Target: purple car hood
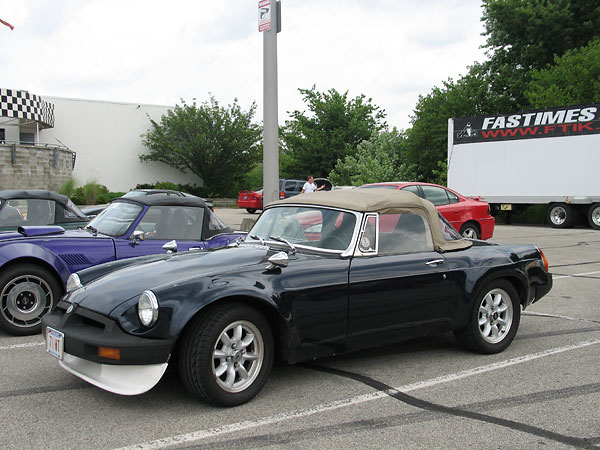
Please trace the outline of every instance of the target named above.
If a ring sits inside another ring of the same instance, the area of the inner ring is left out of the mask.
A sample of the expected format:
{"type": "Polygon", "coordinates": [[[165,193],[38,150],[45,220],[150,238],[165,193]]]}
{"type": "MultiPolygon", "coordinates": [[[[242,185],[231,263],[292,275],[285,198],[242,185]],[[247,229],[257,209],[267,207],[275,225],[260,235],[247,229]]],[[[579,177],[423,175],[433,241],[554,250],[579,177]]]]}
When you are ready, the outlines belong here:
{"type": "Polygon", "coordinates": [[[128,264],[112,271],[106,272],[102,265],[86,270],[81,278],[89,278],[97,269],[100,276],[87,284],[82,288],[71,293],[67,300],[108,316],[116,307],[131,299],[137,299],[144,290],[153,290],[158,297],[160,302],[162,292],[166,292],[170,287],[183,284],[193,280],[201,285],[202,279],[214,274],[222,275],[227,272],[238,270],[244,266],[266,263],[267,250],[263,247],[242,246],[244,247],[223,248],[215,251],[187,252],[164,255],[155,255],[125,260],[128,264]]]}
{"type": "Polygon", "coordinates": [[[18,227],[17,231],[0,232],[0,241],[15,240],[24,239],[34,237],[42,237],[46,236],[54,238],[82,237],[89,236],[94,237],[93,233],[79,229],[75,230],[65,230],[63,227],[55,225],[45,225],[43,226],[26,226],[18,227]]]}

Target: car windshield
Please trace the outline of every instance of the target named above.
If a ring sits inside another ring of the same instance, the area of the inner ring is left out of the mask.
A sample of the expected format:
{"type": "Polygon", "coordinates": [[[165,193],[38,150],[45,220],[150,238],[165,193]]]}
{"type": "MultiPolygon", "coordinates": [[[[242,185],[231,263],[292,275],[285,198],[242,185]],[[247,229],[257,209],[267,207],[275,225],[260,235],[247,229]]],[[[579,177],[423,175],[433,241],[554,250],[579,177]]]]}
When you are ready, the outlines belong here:
{"type": "Polygon", "coordinates": [[[88,224],[89,227],[95,229],[99,233],[111,236],[120,236],[124,235],[139,215],[143,209],[141,205],[125,202],[116,202],[111,204],[105,209],[88,224]]]}
{"type": "Polygon", "coordinates": [[[272,241],[271,237],[280,237],[295,245],[330,250],[346,250],[351,243],[356,223],[356,216],[350,212],[333,209],[314,207],[301,207],[286,206],[267,209],[259,218],[254,226],[248,234],[245,242],[253,242],[263,240],[272,241]]]}

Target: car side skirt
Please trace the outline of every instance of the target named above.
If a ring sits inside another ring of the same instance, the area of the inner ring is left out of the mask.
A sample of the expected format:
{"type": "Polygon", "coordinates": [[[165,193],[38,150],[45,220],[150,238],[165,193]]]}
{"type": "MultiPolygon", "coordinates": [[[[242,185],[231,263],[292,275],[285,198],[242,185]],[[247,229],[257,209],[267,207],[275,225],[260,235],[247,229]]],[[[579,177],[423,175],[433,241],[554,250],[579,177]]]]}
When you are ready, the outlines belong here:
{"type": "Polygon", "coordinates": [[[137,395],[146,392],[155,386],[159,382],[169,363],[142,365],[113,365],[98,363],[84,359],[65,353],[63,360],[59,363],[65,370],[95,386],[114,393],[124,395],[137,395]]]}

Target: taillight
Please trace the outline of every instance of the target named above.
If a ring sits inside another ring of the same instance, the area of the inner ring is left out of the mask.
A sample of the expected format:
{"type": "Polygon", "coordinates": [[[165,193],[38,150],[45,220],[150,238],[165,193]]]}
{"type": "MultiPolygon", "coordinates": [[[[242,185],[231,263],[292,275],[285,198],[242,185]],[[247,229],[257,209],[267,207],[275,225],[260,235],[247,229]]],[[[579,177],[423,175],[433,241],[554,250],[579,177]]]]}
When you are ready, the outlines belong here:
{"type": "Polygon", "coordinates": [[[280,199],[284,199],[285,197],[285,192],[283,191],[281,191],[279,195],[280,199]]]}
{"type": "Polygon", "coordinates": [[[540,254],[544,264],[546,272],[549,272],[549,265],[548,261],[543,252],[539,247],[536,247],[538,250],[540,254]]]}

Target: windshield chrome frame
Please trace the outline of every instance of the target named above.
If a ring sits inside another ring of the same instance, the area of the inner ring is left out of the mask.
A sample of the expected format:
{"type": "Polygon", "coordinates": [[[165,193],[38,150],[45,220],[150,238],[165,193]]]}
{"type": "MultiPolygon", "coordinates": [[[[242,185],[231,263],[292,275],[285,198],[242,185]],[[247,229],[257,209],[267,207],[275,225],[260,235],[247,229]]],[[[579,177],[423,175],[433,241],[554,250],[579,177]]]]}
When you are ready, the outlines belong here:
{"type": "MultiPolygon", "coordinates": [[[[349,257],[353,255],[356,247],[357,239],[362,226],[364,213],[348,209],[317,205],[309,205],[303,204],[289,203],[284,205],[274,205],[269,207],[265,207],[265,211],[272,209],[279,208],[298,207],[308,209],[323,209],[342,212],[351,214],[355,216],[356,220],[351,238],[348,247],[344,250],[336,250],[304,245],[293,242],[297,250],[301,249],[310,252],[315,252],[334,255],[339,255],[342,257],[349,257]]],[[[288,246],[281,242],[266,238],[264,238],[265,245],[289,248],[288,246]]],[[[249,241],[247,240],[250,236],[252,229],[251,229],[242,243],[250,245],[255,245],[259,242],[253,240],[249,241]]],[[[260,216],[255,223],[255,224],[260,220],[260,216]]]]}

